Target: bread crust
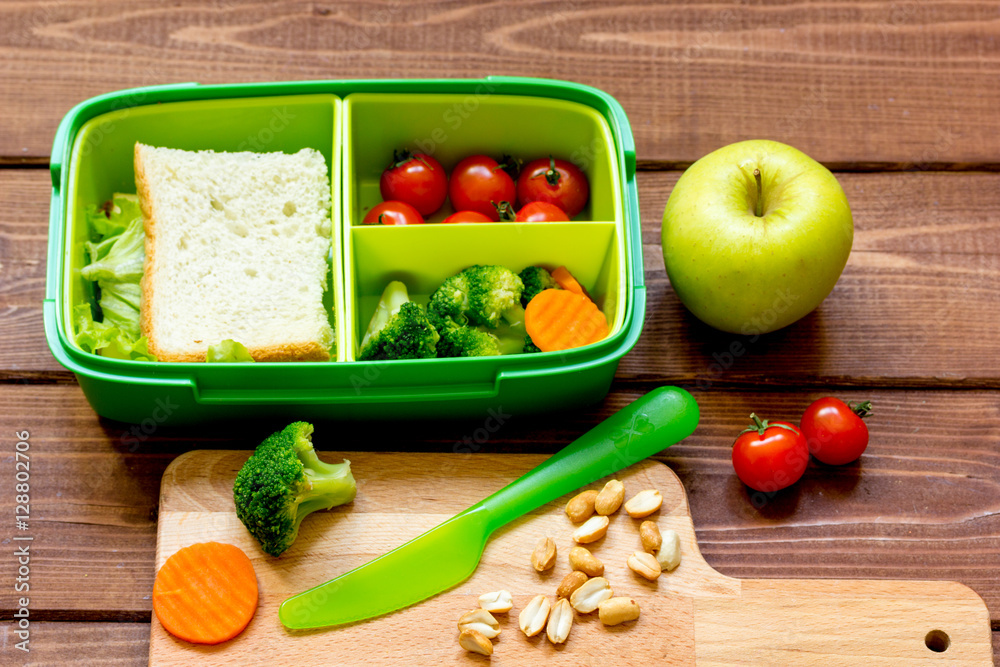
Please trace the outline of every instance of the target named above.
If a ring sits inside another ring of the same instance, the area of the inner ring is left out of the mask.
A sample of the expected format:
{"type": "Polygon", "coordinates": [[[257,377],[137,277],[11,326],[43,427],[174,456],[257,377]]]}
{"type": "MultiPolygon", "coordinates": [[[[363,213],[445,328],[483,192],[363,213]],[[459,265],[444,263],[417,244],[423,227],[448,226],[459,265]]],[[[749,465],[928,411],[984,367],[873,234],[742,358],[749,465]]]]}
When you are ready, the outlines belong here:
{"type": "MultiPolygon", "coordinates": [[[[140,309],[140,323],[142,335],[146,336],[148,349],[159,361],[172,362],[206,362],[206,352],[177,352],[165,349],[159,344],[153,324],[152,314],[157,305],[155,291],[152,287],[157,266],[157,205],[146,175],[145,164],[147,146],[136,141],[134,149],[134,168],[136,185],[143,221],[145,236],[144,250],[145,254],[144,271],[140,283],[142,298],[140,309]]],[[[315,340],[303,341],[290,341],[276,345],[247,347],[248,352],[256,362],[312,361],[330,361],[333,347],[325,347],[315,340]]],[[[211,341],[215,344],[222,341],[211,341]]]]}
{"type": "Polygon", "coordinates": [[[136,187],[142,214],[145,238],[144,245],[145,258],[143,275],[140,282],[141,291],[140,324],[142,335],[146,337],[148,350],[160,361],[179,361],[179,359],[171,359],[169,353],[158,346],[152,326],[152,311],[155,306],[154,296],[151,289],[152,277],[156,267],[156,249],[155,238],[156,230],[153,199],[145,173],[144,145],[136,141],[134,149],[134,166],[136,187]]]}

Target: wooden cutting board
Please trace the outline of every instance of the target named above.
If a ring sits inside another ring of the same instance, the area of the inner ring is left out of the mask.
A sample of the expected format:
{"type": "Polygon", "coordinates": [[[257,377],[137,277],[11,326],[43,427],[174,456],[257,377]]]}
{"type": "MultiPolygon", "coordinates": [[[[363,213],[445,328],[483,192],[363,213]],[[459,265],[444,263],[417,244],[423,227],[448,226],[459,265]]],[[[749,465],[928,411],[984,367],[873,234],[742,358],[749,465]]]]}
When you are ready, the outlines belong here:
{"type": "Polygon", "coordinates": [[[354,503],[306,518],[294,547],[277,559],[264,554],[235,517],[231,492],[233,479],[250,452],[200,450],[180,455],[165,472],[161,491],[156,566],[184,545],[213,539],[242,547],[254,563],[260,588],[259,608],[246,631],[232,641],[213,647],[190,645],[167,634],[152,615],[150,665],[385,665],[389,664],[600,665],[909,665],[992,665],[990,622],[986,606],[976,592],[957,582],[872,580],[738,580],[717,573],[700,556],[683,486],[671,469],[650,459],[619,473],[628,497],[645,488],[658,488],[665,498],[661,511],[649,518],[680,533],[683,551],[681,566],[653,583],[639,578],[624,566],[627,556],[639,548],[638,523],[622,511],[613,516],[608,534],[591,549],[603,562],[615,594],[632,596],[642,607],[639,621],[606,629],[594,614],[577,617],[566,645],[552,646],[543,635],[528,639],[518,629],[517,614],[537,593],[552,595],[569,568],[567,560],[573,526],[563,512],[567,496],[504,528],[493,536],[474,575],[453,589],[396,613],[338,628],[298,633],[287,632],[278,622],[277,607],[286,597],[314,586],[366,562],[434,526],[515,479],[544,460],[545,456],[500,454],[324,453],[326,461],[350,458],[359,488],[354,503]],[[457,618],[477,606],[479,594],[500,589],[512,591],[515,607],[510,613],[497,615],[502,627],[492,659],[468,653],[457,645],[457,618]],[[529,564],[534,542],[546,535],[557,541],[558,555],[555,569],[540,575],[529,564]]]}

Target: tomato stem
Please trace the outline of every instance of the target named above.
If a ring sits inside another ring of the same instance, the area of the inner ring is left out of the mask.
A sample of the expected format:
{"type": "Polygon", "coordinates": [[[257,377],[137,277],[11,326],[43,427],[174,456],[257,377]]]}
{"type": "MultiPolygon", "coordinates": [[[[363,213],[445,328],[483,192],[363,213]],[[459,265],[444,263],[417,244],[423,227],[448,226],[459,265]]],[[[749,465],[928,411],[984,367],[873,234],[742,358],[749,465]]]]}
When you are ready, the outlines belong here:
{"type": "Polygon", "coordinates": [[[767,420],[761,420],[755,413],[751,413],[750,417],[752,424],[747,428],[740,432],[739,436],[749,432],[757,432],[762,438],[765,434],[766,429],[771,428],[781,428],[795,432],[797,432],[795,429],[785,424],[779,423],[771,423],[767,420]]]}
{"type": "Polygon", "coordinates": [[[854,403],[848,402],[848,407],[861,418],[864,419],[872,414],[872,406],[871,401],[865,401],[856,404],[854,403]]]}
{"type": "Polygon", "coordinates": [[[549,169],[545,173],[545,178],[549,185],[553,186],[557,186],[560,180],[561,176],[556,168],[553,156],[549,155],[550,163],[549,169]]]}
{"type": "Polygon", "coordinates": [[[497,165],[492,171],[502,170],[510,176],[512,180],[516,180],[519,174],[521,167],[521,160],[512,156],[505,154],[503,154],[497,165]]]}
{"type": "Polygon", "coordinates": [[[491,201],[499,216],[501,222],[512,222],[516,220],[516,214],[513,207],[510,202],[506,201],[496,202],[491,201]]]}
{"type": "Polygon", "coordinates": [[[755,168],[753,172],[756,184],[756,191],[755,214],[756,217],[763,217],[762,177],[759,168],[755,168]]]}

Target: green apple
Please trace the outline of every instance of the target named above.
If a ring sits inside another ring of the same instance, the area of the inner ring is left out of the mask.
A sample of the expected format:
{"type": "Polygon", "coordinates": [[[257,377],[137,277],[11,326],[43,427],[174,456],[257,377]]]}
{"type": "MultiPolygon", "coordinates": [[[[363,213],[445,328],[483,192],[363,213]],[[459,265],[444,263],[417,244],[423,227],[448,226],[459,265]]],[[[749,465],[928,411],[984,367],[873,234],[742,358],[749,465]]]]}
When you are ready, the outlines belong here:
{"type": "Polygon", "coordinates": [[[712,327],[729,332],[756,336],[794,323],[817,307],[831,292],[847,262],[853,242],[853,219],[844,191],[828,169],[800,151],[782,143],[766,140],[749,140],[725,146],[699,159],[680,177],[665,207],[662,229],[662,247],[668,277],[679,298],[694,315],[712,327]]]}

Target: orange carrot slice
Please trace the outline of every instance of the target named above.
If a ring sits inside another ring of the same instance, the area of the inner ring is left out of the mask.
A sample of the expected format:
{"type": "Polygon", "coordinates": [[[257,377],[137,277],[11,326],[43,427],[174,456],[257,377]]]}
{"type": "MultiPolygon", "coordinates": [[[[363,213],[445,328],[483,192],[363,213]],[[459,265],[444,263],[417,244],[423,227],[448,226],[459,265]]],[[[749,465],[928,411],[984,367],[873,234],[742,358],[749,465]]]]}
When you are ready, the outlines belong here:
{"type": "Polygon", "coordinates": [[[553,278],[559,286],[566,290],[583,295],[587,295],[582,287],[572,274],[567,270],[565,266],[560,266],[551,273],[553,278]]]}
{"type": "Polygon", "coordinates": [[[252,563],[243,551],[236,546],[208,541],[184,547],[168,558],[157,574],[153,588],[152,605],[158,619],[165,629],[178,638],[194,643],[217,644],[233,638],[243,631],[253,617],[258,601],[258,586],[252,563]]]}
{"type": "Polygon", "coordinates": [[[555,351],[573,348],[602,340],[608,335],[609,329],[605,316],[589,298],[582,294],[567,290],[549,289],[542,291],[529,302],[525,314],[525,326],[528,334],[536,346],[543,351],[555,351]]]}

